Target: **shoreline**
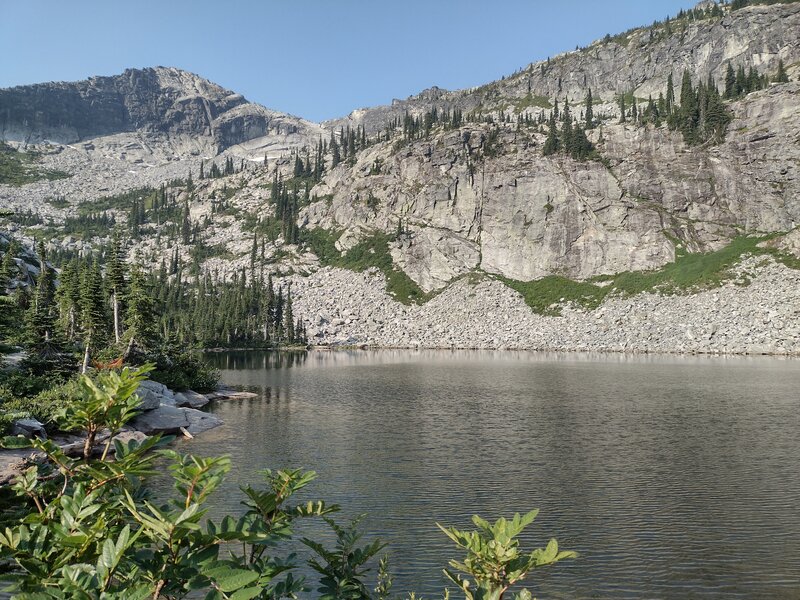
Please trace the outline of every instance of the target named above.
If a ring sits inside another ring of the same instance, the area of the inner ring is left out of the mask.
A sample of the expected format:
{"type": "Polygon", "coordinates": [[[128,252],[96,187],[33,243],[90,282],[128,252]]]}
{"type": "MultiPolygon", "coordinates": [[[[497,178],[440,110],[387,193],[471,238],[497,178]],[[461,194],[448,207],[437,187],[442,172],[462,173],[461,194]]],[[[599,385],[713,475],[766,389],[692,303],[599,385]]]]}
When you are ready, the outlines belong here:
{"type": "MultiPolygon", "coordinates": [[[[141,442],[153,435],[172,435],[192,440],[196,435],[225,424],[219,417],[200,409],[215,400],[231,400],[257,397],[255,393],[238,390],[219,383],[214,390],[203,394],[189,390],[176,392],[157,382],[146,380],[141,383],[137,391],[141,401],[138,413],[113,437],[122,441],[135,440],[141,442]]],[[[43,455],[32,448],[19,450],[0,448],[0,487],[10,484],[16,476],[31,464],[41,459],[43,455]]],[[[35,424],[27,434],[18,434],[30,438],[42,434],[57,445],[68,455],[73,455],[82,451],[85,436],[59,431],[51,437],[44,433],[44,425],[33,419],[20,419],[31,425],[35,424]]],[[[97,436],[98,443],[107,440],[111,432],[102,432],[97,436]]]]}
{"type": "MultiPolygon", "coordinates": [[[[343,350],[375,351],[382,350],[410,350],[455,351],[523,352],[570,354],[599,354],[640,356],[644,355],[653,356],[696,356],[719,357],[764,357],[787,358],[800,358],[800,352],[765,352],[737,351],[723,352],[715,350],[711,351],[694,350],[690,351],[605,349],[599,348],[564,348],[526,347],[446,346],[358,345],[340,345],[333,344],[329,345],[312,345],[305,351],[318,351],[329,352],[343,350]]],[[[261,351],[256,349],[242,349],[236,351],[261,351]]],[[[272,352],[281,352],[284,350],[265,350],[272,352]]]]}

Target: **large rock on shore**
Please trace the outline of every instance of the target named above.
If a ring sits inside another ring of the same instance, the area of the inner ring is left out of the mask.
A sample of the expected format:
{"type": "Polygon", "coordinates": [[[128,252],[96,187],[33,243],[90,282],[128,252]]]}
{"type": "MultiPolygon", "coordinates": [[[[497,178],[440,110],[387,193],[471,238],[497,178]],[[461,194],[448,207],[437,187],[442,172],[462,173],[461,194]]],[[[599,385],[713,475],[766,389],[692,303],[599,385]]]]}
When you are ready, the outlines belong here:
{"type": "Polygon", "coordinates": [[[211,414],[190,408],[163,405],[158,408],[141,413],[130,423],[133,428],[148,435],[153,435],[158,433],[171,434],[186,431],[193,435],[213,428],[223,424],[222,420],[211,414]]]}
{"type": "Polygon", "coordinates": [[[162,405],[174,406],[176,403],[174,393],[168,388],[162,384],[151,380],[141,382],[136,394],[140,397],[141,402],[139,409],[143,411],[153,410],[162,405]]]}

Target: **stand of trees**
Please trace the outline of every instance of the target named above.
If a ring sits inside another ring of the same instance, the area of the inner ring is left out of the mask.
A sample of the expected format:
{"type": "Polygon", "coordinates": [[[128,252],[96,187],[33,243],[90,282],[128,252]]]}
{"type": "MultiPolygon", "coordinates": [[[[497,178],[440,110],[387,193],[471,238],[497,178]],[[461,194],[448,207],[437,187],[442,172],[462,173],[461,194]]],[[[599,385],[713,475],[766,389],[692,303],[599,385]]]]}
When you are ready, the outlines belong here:
{"type": "MultiPolygon", "coordinates": [[[[274,285],[271,276],[248,276],[244,270],[228,282],[222,282],[208,274],[194,277],[184,276],[184,267],[178,255],[173,255],[168,269],[165,260],[155,272],[146,273],[141,266],[127,262],[123,243],[117,235],[99,257],[91,258],[74,257],[63,263],[59,274],[49,260],[44,242],[38,244],[39,272],[31,286],[16,286],[15,298],[3,300],[24,315],[24,332],[21,338],[31,356],[38,357],[51,368],[57,368],[57,363],[74,363],[74,355],[80,348],[87,357],[104,357],[137,351],[141,353],[157,352],[169,345],[269,347],[306,344],[305,326],[294,315],[290,288],[274,285]]],[[[0,296],[6,296],[9,282],[18,275],[10,246],[0,262],[0,296]]]]}
{"type": "Polygon", "coordinates": [[[548,135],[542,150],[545,157],[560,152],[577,160],[584,160],[590,156],[594,149],[593,145],[586,136],[585,129],[593,127],[592,98],[590,90],[586,102],[587,109],[585,113],[585,120],[582,124],[572,115],[569,102],[565,101],[563,111],[559,112],[557,100],[548,120],[548,135]]]}

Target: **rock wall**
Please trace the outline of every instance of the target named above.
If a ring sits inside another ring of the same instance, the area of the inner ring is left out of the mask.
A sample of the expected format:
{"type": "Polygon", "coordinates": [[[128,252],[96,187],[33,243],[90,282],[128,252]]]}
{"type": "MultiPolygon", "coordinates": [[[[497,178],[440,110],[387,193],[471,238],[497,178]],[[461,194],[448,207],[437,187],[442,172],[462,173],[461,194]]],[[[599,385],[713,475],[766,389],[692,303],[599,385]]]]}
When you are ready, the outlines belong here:
{"type": "Polygon", "coordinates": [[[679,133],[660,128],[608,123],[589,132],[604,160],[577,161],[558,155],[543,157],[541,148],[546,137],[535,128],[517,128],[515,124],[499,125],[499,137],[488,143],[494,125],[469,124],[410,143],[383,142],[359,154],[353,166],[339,165],[313,191],[319,200],[303,212],[301,224],[345,231],[352,243],[371,229],[395,232],[400,221],[408,232],[392,246],[394,261],[426,291],[440,288],[455,277],[476,268],[524,281],[554,274],[583,279],[598,275],[658,268],[675,259],[675,240],[692,252],[720,248],[736,235],[791,230],[800,219],[800,83],[790,82],[751,94],[731,105],[734,116],[724,144],[687,147],[679,133]]]}

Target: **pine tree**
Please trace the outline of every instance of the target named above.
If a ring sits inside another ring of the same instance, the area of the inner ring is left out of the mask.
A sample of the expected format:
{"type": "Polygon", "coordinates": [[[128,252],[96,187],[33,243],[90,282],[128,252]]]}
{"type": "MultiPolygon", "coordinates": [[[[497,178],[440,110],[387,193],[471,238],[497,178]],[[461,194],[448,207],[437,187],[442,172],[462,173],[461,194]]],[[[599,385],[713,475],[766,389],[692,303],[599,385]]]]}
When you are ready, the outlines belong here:
{"type": "Polygon", "coordinates": [[[556,129],[556,121],[554,113],[551,113],[551,116],[549,120],[549,126],[548,135],[543,147],[543,155],[547,156],[557,153],[560,147],[556,129]]]}
{"type": "Polygon", "coordinates": [[[675,105],[675,94],[674,89],[673,76],[671,72],[667,79],[666,104],[666,113],[669,117],[674,111],[675,105]]]}
{"type": "Polygon", "coordinates": [[[250,262],[250,269],[254,271],[256,262],[258,249],[258,243],[257,234],[254,233],[253,238],[253,243],[251,251],[250,262]]]}
{"type": "Polygon", "coordinates": [[[81,310],[80,321],[80,327],[85,344],[91,349],[101,348],[106,340],[108,319],[103,298],[103,280],[98,261],[94,261],[85,267],[82,275],[80,305],[81,310]]]}
{"type": "Polygon", "coordinates": [[[44,243],[40,241],[37,250],[39,257],[39,272],[32,301],[29,307],[27,317],[27,337],[30,347],[39,352],[47,351],[50,344],[54,342],[56,329],[55,296],[55,281],[53,272],[47,262],[44,243]]]}
{"type": "Polygon", "coordinates": [[[736,90],[736,75],[734,70],[730,62],[728,62],[726,71],[725,80],[725,88],[724,97],[728,99],[734,98],[737,95],[736,90]]]}
{"type": "Polygon", "coordinates": [[[79,264],[77,259],[73,259],[62,268],[59,279],[59,285],[56,291],[56,296],[59,309],[59,323],[61,330],[68,341],[74,341],[78,334],[78,323],[80,312],[80,283],[79,264]]]}
{"type": "Polygon", "coordinates": [[[707,89],[706,98],[706,105],[703,122],[704,138],[716,142],[721,141],[724,136],[728,125],[732,119],[732,117],[716,88],[712,86],[707,89]]]}
{"type": "Polygon", "coordinates": [[[6,296],[8,287],[9,287],[12,275],[12,271],[15,265],[10,246],[3,255],[2,261],[0,261],[0,296],[6,296]]]}
{"type": "Polygon", "coordinates": [[[334,137],[332,137],[330,146],[332,155],[331,162],[331,168],[335,168],[341,161],[341,156],[338,143],[334,137]]]}
{"type": "Polygon", "coordinates": [[[191,229],[190,216],[188,201],[186,201],[183,208],[182,217],[181,235],[183,244],[188,245],[190,242],[191,229]]]}
{"type": "Polygon", "coordinates": [[[593,100],[591,88],[589,88],[587,93],[586,102],[585,121],[587,129],[592,129],[594,125],[593,110],[593,100]]]}
{"type": "Polygon", "coordinates": [[[775,83],[788,83],[789,81],[788,75],[785,69],[784,63],[782,59],[780,59],[778,65],[777,73],[775,79],[775,83]]]}
{"type": "Polygon", "coordinates": [[[120,342],[122,334],[122,301],[126,292],[125,269],[125,258],[118,232],[114,231],[110,251],[107,263],[107,275],[106,280],[111,296],[110,300],[112,307],[114,337],[116,344],[120,342]]]}
{"type": "Polygon", "coordinates": [[[736,90],[736,96],[740,96],[747,93],[747,79],[743,65],[739,65],[736,74],[735,88],[736,90]]]}
{"type": "Polygon", "coordinates": [[[684,70],[681,86],[680,98],[679,121],[679,128],[683,135],[685,141],[690,145],[696,143],[698,139],[696,135],[699,122],[699,110],[698,99],[692,86],[691,77],[688,70],[684,70]]]}
{"type": "Polygon", "coordinates": [[[291,292],[291,288],[289,288],[287,292],[284,314],[285,325],[284,326],[286,342],[293,343],[296,341],[295,336],[295,326],[293,314],[291,292]]]}
{"type": "Polygon", "coordinates": [[[137,264],[132,270],[131,275],[130,288],[127,298],[127,308],[125,320],[126,332],[126,337],[130,345],[147,350],[154,347],[158,339],[156,324],[155,304],[147,285],[145,276],[141,268],[137,264]]]}

